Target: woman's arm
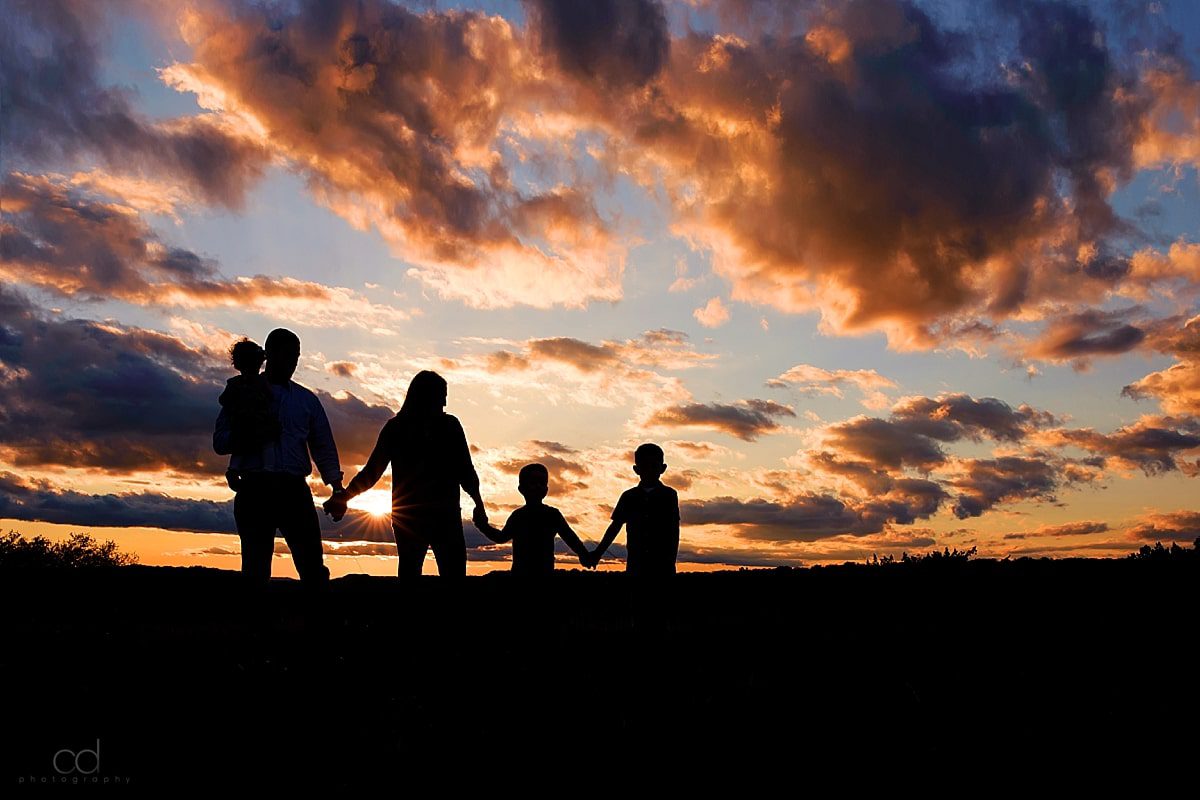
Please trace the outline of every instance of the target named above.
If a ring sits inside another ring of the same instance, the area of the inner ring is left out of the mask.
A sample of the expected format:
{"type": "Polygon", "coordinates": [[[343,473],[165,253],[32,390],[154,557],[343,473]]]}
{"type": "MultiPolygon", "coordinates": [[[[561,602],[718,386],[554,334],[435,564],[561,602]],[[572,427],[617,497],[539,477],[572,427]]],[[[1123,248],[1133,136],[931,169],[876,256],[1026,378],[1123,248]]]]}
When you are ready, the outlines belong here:
{"type": "Polygon", "coordinates": [[[389,465],[391,453],[391,427],[390,422],[385,424],[379,435],[377,442],[365,465],[352,480],[345,490],[346,499],[356,496],[372,488],[379,480],[389,465]]]}
{"type": "Polygon", "coordinates": [[[456,475],[459,483],[472,499],[477,508],[483,508],[483,502],[480,492],[480,482],[472,461],[469,445],[466,438],[465,431],[458,419],[452,416],[456,442],[454,442],[456,475]]]}

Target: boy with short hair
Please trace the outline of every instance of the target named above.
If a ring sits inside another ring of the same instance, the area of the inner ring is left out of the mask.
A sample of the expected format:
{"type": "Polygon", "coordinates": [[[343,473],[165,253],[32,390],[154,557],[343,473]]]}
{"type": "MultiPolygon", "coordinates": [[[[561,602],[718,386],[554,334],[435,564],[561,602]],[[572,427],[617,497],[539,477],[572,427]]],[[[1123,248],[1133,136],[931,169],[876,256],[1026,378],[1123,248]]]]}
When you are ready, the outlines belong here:
{"type": "Polygon", "coordinates": [[[661,482],[661,476],[666,470],[665,458],[662,448],[652,443],[644,443],[634,453],[634,470],[640,478],[639,485],[623,493],[612,513],[612,521],[601,542],[591,554],[587,566],[595,566],[611,544],[623,526],[627,527],[627,544],[626,573],[645,577],[675,574],[680,532],[680,520],[678,496],[675,490],[661,482]]]}
{"type": "Polygon", "coordinates": [[[492,541],[501,543],[513,540],[512,573],[526,575],[550,575],[554,569],[554,540],[559,535],[585,566],[590,554],[567,522],[559,510],[542,502],[548,493],[549,472],[544,465],[535,463],[521,467],[518,478],[518,489],[527,503],[512,513],[501,531],[490,524],[480,508],[476,510],[473,520],[477,528],[492,541]]]}

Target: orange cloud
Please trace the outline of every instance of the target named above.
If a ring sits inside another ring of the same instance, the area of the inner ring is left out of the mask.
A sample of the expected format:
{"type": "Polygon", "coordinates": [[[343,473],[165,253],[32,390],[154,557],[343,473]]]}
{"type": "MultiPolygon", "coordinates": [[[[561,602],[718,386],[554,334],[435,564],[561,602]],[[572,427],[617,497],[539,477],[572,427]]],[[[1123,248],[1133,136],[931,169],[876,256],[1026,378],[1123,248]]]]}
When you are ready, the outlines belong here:
{"type": "Polygon", "coordinates": [[[1177,363],[1165,369],[1150,374],[1124,387],[1123,394],[1138,399],[1149,397],[1157,398],[1164,412],[1169,414],[1190,415],[1200,415],[1200,362],[1189,360],[1177,363]]]}
{"type": "Polygon", "coordinates": [[[1008,540],[1047,537],[1054,538],[1080,536],[1085,536],[1110,531],[1109,523],[1102,521],[1079,521],[1055,525],[1043,525],[1033,530],[1021,532],[1004,534],[1003,539],[1008,540]]]}
{"type": "MultiPolygon", "coordinates": [[[[697,351],[684,333],[661,329],[646,332],[636,339],[589,342],[572,337],[551,337],[504,343],[504,349],[469,353],[430,361],[429,366],[461,381],[480,384],[493,393],[534,391],[550,402],[566,400],[590,406],[610,407],[630,403],[646,412],[665,403],[690,399],[690,394],[678,378],[664,373],[703,367],[714,363],[715,355],[697,351]]],[[[478,349],[480,345],[493,347],[498,343],[468,340],[463,343],[478,349]]]]}
{"type": "Polygon", "coordinates": [[[703,326],[709,328],[716,328],[726,323],[730,318],[730,312],[719,297],[713,297],[703,306],[694,310],[693,317],[703,326]]]}
{"type": "Polygon", "coordinates": [[[1074,263],[1075,252],[1125,230],[1106,200],[1113,187],[1133,174],[1133,148],[1148,101],[1129,72],[1104,45],[1098,24],[1085,9],[1051,4],[1012,7],[1020,52],[1002,84],[976,85],[955,74],[959,49],[937,23],[912,4],[881,0],[819,6],[796,14],[809,28],[803,35],[741,36],[691,33],[671,41],[669,56],[650,93],[630,93],[616,113],[601,103],[587,110],[609,137],[617,168],[648,186],[665,191],[675,213],[674,230],[713,256],[714,270],[733,283],[732,298],[796,312],[819,309],[825,328],[838,332],[883,330],[894,347],[909,348],[954,341],[953,330],[986,314],[1001,319],[1031,313],[1048,300],[1099,300],[1117,279],[1100,264],[1074,263]]]}
{"type": "Polygon", "coordinates": [[[1140,541],[1153,542],[1161,541],[1180,542],[1192,542],[1200,537],[1200,512],[1185,510],[1170,512],[1154,512],[1145,515],[1134,523],[1127,532],[1129,538],[1140,541]]]}
{"type": "Polygon", "coordinates": [[[1157,350],[1176,356],[1179,360],[1168,368],[1150,374],[1124,387],[1121,394],[1136,399],[1152,397],[1157,399],[1163,411],[1169,414],[1188,416],[1200,415],[1200,317],[1193,317],[1179,326],[1180,318],[1170,318],[1162,320],[1151,329],[1148,344],[1157,350]]]}
{"type": "Polygon", "coordinates": [[[204,3],[184,19],[183,33],[193,49],[194,63],[173,65],[163,77],[256,131],[286,161],[307,176],[315,197],[359,228],[375,227],[414,268],[411,274],[442,293],[481,307],[575,305],[620,298],[625,249],[584,191],[559,184],[520,188],[513,181],[513,161],[502,153],[501,127],[512,106],[550,95],[550,84],[518,32],[505,19],[464,11],[417,14],[382,0],[326,4],[319,13],[307,3],[279,13],[239,4],[204,3]]]}
{"type": "Polygon", "coordinates": [[[1191,78],[1186,64],[1173,59],[1162,59],[1162,63],[1142,74],[1142,83],[1152,100],[1134,150],[1136,162],[1141,167],[1156,167],[1164,165],[1200,165],[1200,81],[1191,78]]]}
{"type": "Polygon", "coordinates": [[[658,409],[646,420],[646,426],[654,428],[680,428],[717,431],[747,441],[753,441],[761,435],[776,432],[782,428],[778,420],[785,417],[795,417],[795,411],[788,406],[768,400],[750,399],[730,404],[689,402],[658,409]]]}
{"type": "Polygon", "coordinates": [[[896,383],[873,370],[829,370],[806,364],[798,364],[777,377],[767,380],[766,386],[778,388],[794,388],[804,395],[829,395],[839,398],[844,397],[842,386],[852,385],[864,395],[863,403],[867,408],[877,409],[886,407],[888,401],[886,395],[880,390],[896,388],[896,383]]]}

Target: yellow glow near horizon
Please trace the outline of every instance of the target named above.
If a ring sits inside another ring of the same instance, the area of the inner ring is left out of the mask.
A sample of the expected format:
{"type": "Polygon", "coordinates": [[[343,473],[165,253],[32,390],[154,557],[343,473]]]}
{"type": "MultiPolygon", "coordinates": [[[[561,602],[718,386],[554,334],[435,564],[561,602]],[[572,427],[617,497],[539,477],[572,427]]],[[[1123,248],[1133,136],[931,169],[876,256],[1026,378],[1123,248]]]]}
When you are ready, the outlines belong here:
{"type": "Polygon", "coordinates": [[[349,507],[366,512],[376,517],[385,517],[391,515],[392,503],[390,491],[383,489],[372,489],[353,498],[349,503],[349,507]]]}

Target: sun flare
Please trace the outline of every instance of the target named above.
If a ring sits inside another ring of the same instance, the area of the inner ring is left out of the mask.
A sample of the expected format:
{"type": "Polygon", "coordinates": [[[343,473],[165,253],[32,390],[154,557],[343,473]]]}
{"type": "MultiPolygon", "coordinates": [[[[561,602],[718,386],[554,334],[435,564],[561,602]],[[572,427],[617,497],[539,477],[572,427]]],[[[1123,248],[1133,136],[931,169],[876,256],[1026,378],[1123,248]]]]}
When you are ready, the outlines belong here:
{"type": "Polygon", "coordinates": [[[377,517],[385,517],[390,514],[392,504],[390,490],[372,489],[351,499],[348,506],[354,509],[360,510],[377,517]]]}

